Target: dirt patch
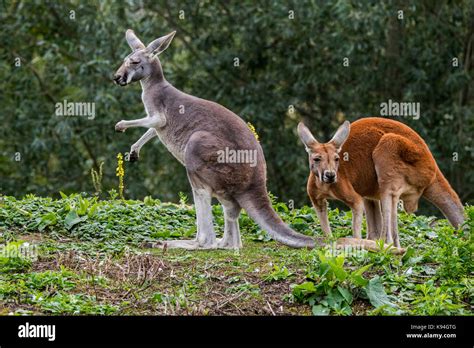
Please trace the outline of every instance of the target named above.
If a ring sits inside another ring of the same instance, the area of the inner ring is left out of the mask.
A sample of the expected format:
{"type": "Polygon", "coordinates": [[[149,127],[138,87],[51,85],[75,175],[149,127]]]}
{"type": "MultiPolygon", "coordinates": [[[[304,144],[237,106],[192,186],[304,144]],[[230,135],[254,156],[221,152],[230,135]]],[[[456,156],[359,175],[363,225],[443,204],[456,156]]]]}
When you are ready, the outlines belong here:
{"type": "MultiPolygon", "coordinates": [[[[69,292],[87,294],[93,296],[99,304],[119,305],[121,314],[140,315],[264,315],[268,316],[285,315],[311,315],[309,306],[290,303],[286,298],[291,292],[290,285],[305,277],[301,274],[293,276],[285,280],[267,282],[263,277],[272,269],[267,256],[252,261],[240,260],[224,255],[222,259],[208,260],[201,254],[178,254],[126,253],[119,257],[104,254],[90,255],[72,250],[41,257],[33,264],[31,272],[43,272],[48,270],[57,271],[64,267],[73,271],[79,275],[75,289],[69,292]]],[[[14,309],[23,308],[20,303],[14,309]]]]}
{"type": "Polygon", "coordinates": [[[42,233],[37,232],[39,233],[35,233],[23,234],[18,236],[18,240],[22,240],[31,244],[39,244],[45,240],[45,239],[42,233]]]}

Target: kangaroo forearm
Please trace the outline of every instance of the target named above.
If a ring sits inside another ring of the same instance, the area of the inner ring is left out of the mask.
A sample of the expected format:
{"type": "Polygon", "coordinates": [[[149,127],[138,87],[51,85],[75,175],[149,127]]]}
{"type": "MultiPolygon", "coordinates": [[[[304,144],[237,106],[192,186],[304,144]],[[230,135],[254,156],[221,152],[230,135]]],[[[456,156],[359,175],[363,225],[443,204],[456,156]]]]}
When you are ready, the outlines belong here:
{"type": "Polygon", "coordinates": [[[119,122],[120,127],[124,129],[130,128],[133,127],[156,128],[161,128],[165,126],[166,124],[166,117],[163,115],[158,113],[154,115],[153,116],[135,120],[124,120],[119,122]]]}
{"type": "Polygon", "coordinates": [[[331,230],[327,213],[327,207],[326,202],[325,200],[322,204],[314,205],[315,210],[319,220],[320,220],[321,228],[323,232],[326,236],[330,236],[331,234],[331,230]]]}
{"type": "Polygon", "coordinates": [[[143,134],[141,138],[135,143],[132,146],[132,151],[134,151],[139,152],[142,146],[155,137],[157,134],[156,130],[154,128],[150,128],[147,132],[143,134]]]}

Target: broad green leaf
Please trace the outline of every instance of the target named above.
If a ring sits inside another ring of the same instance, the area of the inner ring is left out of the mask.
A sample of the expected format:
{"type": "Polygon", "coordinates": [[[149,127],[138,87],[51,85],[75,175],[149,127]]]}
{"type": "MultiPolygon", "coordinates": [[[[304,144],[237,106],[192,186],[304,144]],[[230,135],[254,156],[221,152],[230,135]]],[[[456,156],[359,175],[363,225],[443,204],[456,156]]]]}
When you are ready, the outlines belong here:
{"type": "Polygon", "coordinates": [[[347,289],[340,286],[339,286],[336,288],[340,291],[339,292],[350,306],[351,302],[352,304],[353,297],[350,291],[347,289]]]}
{"type": "Polygon", "coordinates": [[[75,225],[87,219],[87,216],[79,217],[76,211],[75,210],[71,210],[66,216],[64,222],[65,227],[69,230],[75,225]]]}
{"type": "Polygon", "coordinates": [[[306,296],[315,292],[317,291],[313,282],[305,282],[299,285],[298,285],[293,288],[293,294],[296,298],[301,299],[302,299],[306,296]]]}
{"type": "Polygon", "coordinates": [[[320,305],[316,305],[312,307],[312,311],[313,315],[318,316],[326,316],[330,314],[330,309],[324,306],[320,305]]]}
{"type": "Polygon", "coordinates": [[[344,298],[337,289],[331,289],[326,297],[329,307],[333,308],[334,309],[340,308],[341,303],[344,301],[344,298]]]}
{"type": "Polygon", "coordinates": [[[362,267],[351,273],[350,277],[353,283],[358,286],[365,286],[368,284],[368,280],[363,277],[362,274],[372,267],[372,264],[369,264],[362,267]]]}
{"type": "Polygon", "coordinates": [[[388,305],[394,307],[396,306],[390,302],[386,293],[383,285],[379,276],[376,276],[370,280],[366,287],[366,292],[369,299],[372,305],[377,308],[383,305],[388,305]]]}
{"type": "Polygon", "coordinates": [[[39,223],[38,229],[39,231],[43,231],[46,227],[55,225],[57,222],[57,216],[55,213],[51,212],[41,216],[39,223]]]}
{"type": "Polygon", "coordinates": [[[415,250],[412,246],[408,247],[405,253],[402,258],[403,263],[405,263],[415,254],[415,250]]]}
{"type": "Polygon", "coordinates": [[[335,262],[331,260],[328,261],[328,262],[331,268],[338,280],[343,281],[346,279],[348,274],[347,273],[340,262],[335,262]]]}

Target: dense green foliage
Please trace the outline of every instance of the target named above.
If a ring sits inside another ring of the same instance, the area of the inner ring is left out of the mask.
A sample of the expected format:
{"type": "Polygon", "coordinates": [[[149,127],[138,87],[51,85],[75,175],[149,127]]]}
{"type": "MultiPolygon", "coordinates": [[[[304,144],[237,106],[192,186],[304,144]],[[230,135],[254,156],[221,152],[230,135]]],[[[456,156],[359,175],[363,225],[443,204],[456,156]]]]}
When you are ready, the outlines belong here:
{"type": "MultiPolygon", "coordinates": [[[[195,233],[195,212],[182,194],[180,204],[164,203],[150,197],[143,200],[99,200],[95,197],[75,194],[56,200],[29,195],[21,199],[4,196],[0,206],[0,243],[5,246],[0,249],[0,313],[29,314],[241,314],[387,315],[470,315],[474,299],[473,254],[474,208],[466,207],[468,219],[463,231],[456,231],[444,220],[400,213],[400,239],[407,252],[402,256],[395,256],[380,242],[380,252],[354,251],[338,251],[330,247],[311,250],[292,249],[274,242],[244,214],[240,219],[244,248],[239,251],[212,250],[191,252],[182,250],[145,249],[143,242],[174,238],[193,238],[195,233]]],[[[274,207],[292,228],[308,235],[322,235],[311,208],[291,209],[284,203],[275,203],[274,207]]],[[[351,214],[330,210],[330,221],[336,237],[351,235],[351,214]]],[[[214,205],[215,224],[218,235],[222,235],[223,221],[221,208],[214,205]]]]}
{"type": "MultiPolygon", "coordinates": [[[[130,130],[125,134],[114,134],[114,124],[121,119],[135,119],[144,116],[139,84],[125,88],[114,87],[110,78],[129,51],[124,39],[125,29],[132,28],[146,42],[177,29],[175,40],[161,58],[167,79],[178,88],[192,94],[221,103],[255,125],[267,158],[270,190],[286,201],[293,199],[298,207],[308,202],[305,192],[306,155],[296,136],[295,125],[302,118],[322,140],[328,139],[341,120],[379,115],[381,103],[390,100],[422,103],[420,120],[402,118],[426,139],[440,166],[464,202],[473,202],[474,182],[472,136],[474,129],[472,74],[474,63],[474,2],[467,1],[326,1],[306,0],[289,3],[282,1],[188,1],[182,2],[164,1],[13,1],[0,1],[0,20],[3,24],[0,39],[0,193],[18,196],[30,192],[53,196],[60,190],[68,193],[94,190],[90,180],[90,170],[104,161],[104,187],[110,187],[115,179],[114,165],[117,152],[126,152],[145,130],[130,130]],[[95,102],[96,118],[55,116],[55,104],[65,100],[75,102],[95,102]],[[349,58],[349,66],[342,65],[345,57],[349,58]],[[453,58],[458,58],[459,66],[453,66],[453,58]],[[403,19],[398,20],[399,10],[403,10],[403,19]],[[458,160],[453,162],[453,153],[458,153],[458,160]]],[[[150,194],[163,200],[176,201],[178,191],[190,192],[184,169],[158,142],[144,146],[139,164],[127,166],[129,178],[125,194],[127,198],[141,198],[150,194]]]]}

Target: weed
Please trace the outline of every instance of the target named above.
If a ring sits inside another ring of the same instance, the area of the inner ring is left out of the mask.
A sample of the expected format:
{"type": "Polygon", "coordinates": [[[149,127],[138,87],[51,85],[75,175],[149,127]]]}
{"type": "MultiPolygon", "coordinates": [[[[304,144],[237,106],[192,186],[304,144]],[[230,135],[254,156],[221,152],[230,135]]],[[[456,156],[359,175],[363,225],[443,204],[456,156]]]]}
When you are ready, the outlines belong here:
{"type": "Polygon", "coordinates": [[[453,298],[441,287],[435,287],[432,279],[426,283],[417,285],[416,286],[417,293],[412,303],[413,307],[412,312],[421,315],[451,315],[456,313],[460,313],[460,309],[462,309],[464,305],[453,303],[453,298]]]}
{"type": "Polygon", "coordinates": [[[294,273],[290,272],[287,267],[283,266],[273,265],[273,269],[271,273],[265,276],[264,275],[264,280],[269,282],[276,281],[284,280],[294,275],[294,273]]]}
{"type": "Polygon", "coordinates": [[[101,162],[99,166],[99,170],[97,171],[93,168],[91,168],[91,177],[92,181],[95,191],[95,195],[98,196],[102,193],[102,186],[103,170],[103,166],[104,162],[101,162]]]}
{"type": "Polygon", "coordinates": [[[335,257],[329,257],[320,251],[318,254],[320,262],[318,269],[309,275],[310,280],[299,285],[293,285],[293,295],[296,300],[301,302],[308,303],[312,308],[313,315],[328,315],[332,311],[337,315],[348,315],[352,314],[351,304],[354,298],[358,296],[358,289],[370,284],[362,275],[372,266],[367,265],[354,271],[347,271],[344,267],[344,255],[339,255],[335,257]]]}
{"type": "Polygon", "coordinates": [[[119,184],[118,189],[120,198],[124,201],[124,180],[125,172],[123,164],[123,156],[120,152],[117,155],[117,162],[116,175],[119,179],[119,184]]]}

